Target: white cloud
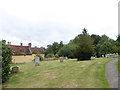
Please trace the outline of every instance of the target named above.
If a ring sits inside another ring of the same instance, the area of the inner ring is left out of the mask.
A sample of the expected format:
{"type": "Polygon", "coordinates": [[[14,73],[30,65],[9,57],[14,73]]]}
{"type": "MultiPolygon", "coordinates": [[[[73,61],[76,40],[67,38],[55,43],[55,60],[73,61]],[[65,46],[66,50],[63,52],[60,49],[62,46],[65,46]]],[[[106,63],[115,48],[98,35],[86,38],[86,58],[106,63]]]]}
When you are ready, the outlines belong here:
{"type": "Polygon", "coordinates": [[[98,34],[100,35],[105,34],[109,36],[111,38],[116,39],[116,38],[118,31],[118,26],[117,22],[118,18],[118,0],[67,0],[1,0],[0,7],[0,31],[2,31],[2,33],[0,33],[1,38],[8,40],[15,43],[16,42],[17,44],[21,42],[25,43],[32,42],[34,46],[45,46],[55,41],[61,41],[61,40],[66,43],[70,41],[69,40],[74,38],[77,34],[81,33],[83,28],[87,28],[88,32],[91,34],[98,34]]]}

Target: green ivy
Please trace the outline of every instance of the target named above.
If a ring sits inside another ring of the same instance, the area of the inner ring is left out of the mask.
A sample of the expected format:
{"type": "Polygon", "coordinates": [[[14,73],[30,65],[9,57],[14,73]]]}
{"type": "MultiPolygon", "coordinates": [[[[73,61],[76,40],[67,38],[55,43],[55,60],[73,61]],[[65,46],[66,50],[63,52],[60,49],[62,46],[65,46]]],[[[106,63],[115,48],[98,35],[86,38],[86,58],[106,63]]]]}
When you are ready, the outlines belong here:
{"type": "Polygon", "coordinates": [[[0,62],[2,61],[2,63],[0,63],[0,66],[2,64],[2,83],[6,82],[9,79],[9,75],[10,75],[10,65],[9,64],[11,63],[11,60],[12,60],[12,51],[11,48],[3,43],[2,42],[0,42],[1,47],[0,47],[0,55],[2,53],[2,55],[0,56],[0,62]],[[2,57],[1,57],[2,56],[2,57]]]}

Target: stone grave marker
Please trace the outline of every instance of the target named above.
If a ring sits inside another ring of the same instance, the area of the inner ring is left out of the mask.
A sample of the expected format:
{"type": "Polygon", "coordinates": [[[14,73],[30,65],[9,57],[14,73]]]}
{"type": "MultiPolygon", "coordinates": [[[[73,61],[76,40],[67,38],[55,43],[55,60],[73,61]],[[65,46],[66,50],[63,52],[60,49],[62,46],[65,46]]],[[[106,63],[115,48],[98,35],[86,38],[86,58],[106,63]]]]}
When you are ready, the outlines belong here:
{"type": "Polygon", "coordinates": [[[14,73],[18,73],[19,71],[19,67],[17,66],[13,66],[12,69],[12,71],[10,72],[14,73]]]}
{"type": "Polygon", "coordinates": [[[36,56],[35,59],[35,66],[39,66],[40,64],[40,58],[36,56]]]}
{"type": "Polygon", "coordinates": [[[61,63],[62,62],[64,61],[64,57],[60,57],[59,59],[61,63]]]}

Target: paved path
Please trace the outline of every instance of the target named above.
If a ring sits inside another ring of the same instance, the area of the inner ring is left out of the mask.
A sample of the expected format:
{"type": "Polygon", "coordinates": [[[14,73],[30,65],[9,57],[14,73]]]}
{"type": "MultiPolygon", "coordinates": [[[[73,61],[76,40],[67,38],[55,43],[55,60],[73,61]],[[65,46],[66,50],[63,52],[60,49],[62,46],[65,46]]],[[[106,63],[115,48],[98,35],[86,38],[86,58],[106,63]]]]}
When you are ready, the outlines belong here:
{"type": "MultiPolygon", "coordinates": [[[[110,88],[118,88],[118,77],[119,75],[118,75],[118,72],[116,68],[115,62],[118,61],[118,59],[110,61],[106,64],[106,76],[109,83],[110,88]]],[[[120,85],[119,85],[119,88],[120,88],[120,85]]],[[[119,59],[120,60],[120,59],[119,59]]]]}

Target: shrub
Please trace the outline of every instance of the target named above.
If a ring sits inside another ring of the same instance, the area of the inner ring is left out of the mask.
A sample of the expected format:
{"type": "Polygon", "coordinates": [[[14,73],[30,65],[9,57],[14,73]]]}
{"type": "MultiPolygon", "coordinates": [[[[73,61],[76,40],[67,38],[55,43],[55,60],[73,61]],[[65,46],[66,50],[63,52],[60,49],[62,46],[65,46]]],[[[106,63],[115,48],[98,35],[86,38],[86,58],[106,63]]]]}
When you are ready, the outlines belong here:
{"type": "Polygon", "coordinates": [[[59,50],[58,54],[61,58],[62,57],[74,58],[74,48],[72,47],[69,46],[71,45],[65,45],[59,50]]]}
{"type": "Polygon", "coordinates": [[[49,53],[49,54],[46,55],[46,58],[51,58],[55,57],[54,54],[49,53]]]}
{"type": "Polygon", "coordinates": [[[90,36],[88,35],[81,35],[83,34],[79,35],[78,39],[79,37],[79,40],[78,45],[76,49],[76,54],[78,61],[83,60],[90,60],[92,55],[93,55],[94,48],[93,47],[93,42],[90,36]]]}
{"type": "Polygon", "coordinates": [[[0,44],[2,48],[0,48],[0,53],[2,50],[2,59],[0,59],[0,63],[2,60],[2,83],[6,82],[9,78],[10,72],[10,65],[9,64],[11,63],[12,57],[12,52],[11,48],[4,44],[5,43],[0,42],[0,44]],[[2,43],[2,44],[1,45],[1,43],[2,43]]]}
{"type": "Polygon", "coordinates": [[[55,54],[55,58],[59,58],[59,55],[57,54],[55,54]]]}
{"type": "Polygon", "coordinates": [[[39,54],[41,53],[36,53],[36,56],[40,58],[41,61],[43,61],[43,57],[39,54]]]}

